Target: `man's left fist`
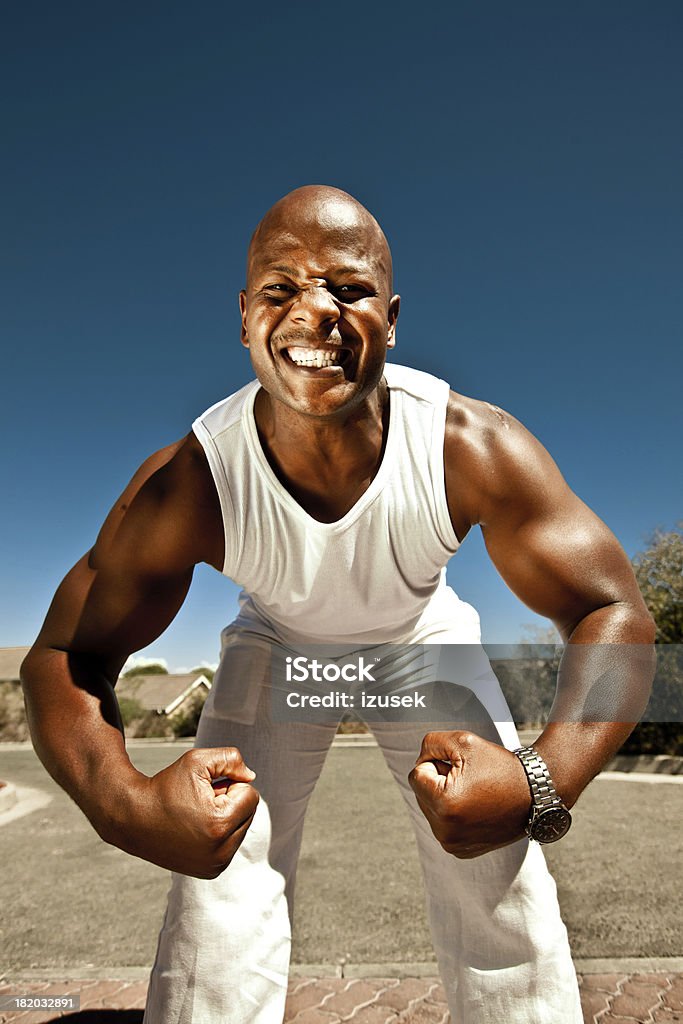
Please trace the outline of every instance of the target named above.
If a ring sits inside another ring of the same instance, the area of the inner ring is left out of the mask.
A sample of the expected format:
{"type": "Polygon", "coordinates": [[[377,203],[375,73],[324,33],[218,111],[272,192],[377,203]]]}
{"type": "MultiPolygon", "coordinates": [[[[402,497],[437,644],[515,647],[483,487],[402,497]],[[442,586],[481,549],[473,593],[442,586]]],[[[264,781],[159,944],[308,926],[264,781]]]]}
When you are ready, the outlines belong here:
{"type": "Polygon", "coordinates": [[[469,731],[429,732],[424,738],[416,766],[409,775],[409,782],[436,838],[446,851],[461,859],[470,859],[524,838],[532,801],[526,774],[517,756],[503,747],[484,739],[469,731]]]}

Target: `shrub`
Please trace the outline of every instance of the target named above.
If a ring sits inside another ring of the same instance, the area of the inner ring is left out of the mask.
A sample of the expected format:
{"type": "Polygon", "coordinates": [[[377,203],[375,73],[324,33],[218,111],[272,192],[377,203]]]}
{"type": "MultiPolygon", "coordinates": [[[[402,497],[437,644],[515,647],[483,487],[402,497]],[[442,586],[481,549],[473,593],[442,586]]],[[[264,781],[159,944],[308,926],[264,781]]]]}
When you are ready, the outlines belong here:
{"type": "Polygon", "coordinates": [[[169,724],[175,738],[195,736],[199,720],[207,695],[203,687],[198,687],[187,702],[188,706],[169,718],[169,724]]]}
{"type": "Polygon", "coordinates": [[[133,738],[171,738],[173,734],[168,720],[165,714],[152,710],[145,713],[144,717],[135,724],[133,731],[133,738]]]}
{"type": "Polygon", "coordinates": [[[129,726],[135,721],[143,718],[146,713],[144,708],[140,701],[135,698],[121,696],[118,700],[119,707],[123,723],[125,727],[129,726]]]}

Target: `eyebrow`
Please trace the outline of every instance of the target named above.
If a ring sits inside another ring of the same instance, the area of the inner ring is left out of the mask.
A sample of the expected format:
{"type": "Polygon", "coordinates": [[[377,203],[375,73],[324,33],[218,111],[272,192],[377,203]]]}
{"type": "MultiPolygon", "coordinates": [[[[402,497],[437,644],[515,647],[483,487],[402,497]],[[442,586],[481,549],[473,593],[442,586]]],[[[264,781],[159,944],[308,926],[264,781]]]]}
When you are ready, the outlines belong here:
{"type": "Polygon", "coordinates": [[[277,272],[289,275],[290,276],[296,276],[299,271],[298,269],[287,265],[277,265],[264,268],[263,273],[277,272]]]}
{"type": "MultiPolygon", "coordinates": [[[[264,268],[261,272],[262,274],[275,273],[282,273],[295,278],[300,272],[301,268],[291,267],[293,266],[278,264],[280,265],[271,266],[264,268]]],[[[370,267],[352,266],[343,265],[338,267],[333,267],[332,273],[337,274],[341,274],[362,275],[372,271],[370,267]]]]}
{"type": "Polygon", "coordinates": [[[355,275],[362,276],[363,274],[372,273],[374,268],[366,264],[365,266],[342,266],[335,268],[335,273],[355,275]]]}

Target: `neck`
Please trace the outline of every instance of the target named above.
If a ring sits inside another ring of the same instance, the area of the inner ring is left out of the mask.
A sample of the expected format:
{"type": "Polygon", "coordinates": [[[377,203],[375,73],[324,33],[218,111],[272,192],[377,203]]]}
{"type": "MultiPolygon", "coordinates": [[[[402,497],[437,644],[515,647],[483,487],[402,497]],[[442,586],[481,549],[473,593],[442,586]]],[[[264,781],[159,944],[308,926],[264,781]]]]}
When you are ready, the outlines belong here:
{"type": "Polygon", "coordinates": [[[383,456],[389,421],[389,391],[384,378],[368,400],[343,419],[304,417],[279,402],[273,401],[264,390],[260,390],[255,400],[254,413],[262,448],[275,473],[288,490],[306,507],[317,510],[321,517],[334,519],[343,514],[342,509],[350,508],[376,475],[383,456]]]}

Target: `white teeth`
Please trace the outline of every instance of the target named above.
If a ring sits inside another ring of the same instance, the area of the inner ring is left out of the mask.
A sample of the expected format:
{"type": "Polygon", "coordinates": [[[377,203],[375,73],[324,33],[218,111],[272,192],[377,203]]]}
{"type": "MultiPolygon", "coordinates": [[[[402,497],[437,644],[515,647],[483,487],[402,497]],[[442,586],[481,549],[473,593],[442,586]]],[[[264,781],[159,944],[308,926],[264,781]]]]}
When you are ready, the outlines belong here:
{"type": "Polygon", "coordinates": [[[341,351],[319,350],[314,350],[303,348],[289,348],[287,351],[290,358],[296,365],[303,366],[311,366],[320,367],[334,365],[338,364],[341,358],[341,351]]]}

